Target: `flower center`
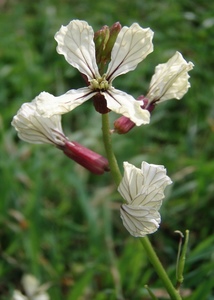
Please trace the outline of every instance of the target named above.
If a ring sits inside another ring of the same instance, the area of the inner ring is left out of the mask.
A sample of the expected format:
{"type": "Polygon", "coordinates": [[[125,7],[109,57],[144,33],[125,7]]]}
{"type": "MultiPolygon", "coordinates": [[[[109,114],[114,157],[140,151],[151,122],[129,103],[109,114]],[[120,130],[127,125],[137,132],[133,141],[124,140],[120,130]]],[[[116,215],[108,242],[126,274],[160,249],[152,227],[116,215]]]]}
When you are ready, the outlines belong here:
{"type": "Polygon", "coordinates": [[[110,86],[107,80],[106,79],[106,74],[105,74],[101,77],[99,77],[91,80],[90,83],[90,88],[93,90],[100,91],[104,91],[108,90],[109,86],[110,86]]]}

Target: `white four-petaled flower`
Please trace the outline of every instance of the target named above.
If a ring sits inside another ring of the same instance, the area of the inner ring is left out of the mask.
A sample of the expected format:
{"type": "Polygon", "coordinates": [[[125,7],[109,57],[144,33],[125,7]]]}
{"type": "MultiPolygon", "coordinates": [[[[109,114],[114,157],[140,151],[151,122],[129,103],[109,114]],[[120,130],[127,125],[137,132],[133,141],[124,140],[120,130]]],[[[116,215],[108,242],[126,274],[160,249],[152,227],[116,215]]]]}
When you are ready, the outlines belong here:
{"type": "Polygon", "coordinates": [[[69,141],[63,132],[61,122],[61,115],[54,115],[48,118],[43,116],[38,110],[36,105],[37,97],[30,103],[24,103],[14,117],[11,123],[15,128],[18,133],[19,138],[27,142],[37,144],[45,143],[55,145],[58,149],[62,150],[65,155],[79,164],[84,167],[92,173],[100,175],[109,170],[108,160],[101,155],[89,149],[74,141],[69,141]]]}
{"type": "Polygon", "coordinates": [[[103,95],[106,101],[108,109],[125,116],[131,119],[137,126],[149,123],[150,115],[148,111],[141,108],[141,103],[137,101],[130,95],[120,90],[114,88],[112,85],[113,80],[120,75],[135,69],[140,62],[150,53],[153,51],[153,43],[152,45],[153,31],[149,28],[143,29],[136,22],[129,27],[123,27],[120,31],[117,37],[111,53],[111,60],[105,74],[100,74],[98,68],[95,55],[94,32],[92,28],[87,22],[78,20],[73,20],[66,26],[62,26],[55,36],[55,38],[58,44],[57,48],[57,52],[63,55],[68,63],[79,70],[83,74],[87,77],[90,86],[74,90],[76,89],[69,90],[66,94],[56,97],[48,93],[44,92],[39,95],[37,103],[39,109],[44,116],[49,117],[55,114],[63,114],[72,110],[97,94],[103,95]]]}
{"type": "Polygon", "coordinates": [[[120,211],[122,220],[125,227],[129,232],[132,235],[136,237],[141,237],[154,232],[158,229],[161,219],[158,211],[162,203],[162,199],[164,198],[164,190],[166,186],[172,183],[171,179],[166,174],[166,170],[163,166],[151,164],[142,161],[141,169],[137,168],[128,162],[124,162],[124,176],[118,188],[118,190],[122,197],[126,200],[127,204],[122,204],[120,211]]]}
{"type": "Polygon", "coordinates": [[[22,284],[25,294],[24,296],[20,291],[16,290],[15,289],[12,296],[12,300],[48,300],[50,299],[48,293],[47,295],[46,291],[50,286],[50,284],[48,283],[41,285],[40,285],[38,280],[33,276],[29,274],[27,274],[23,276],[22,280],[22,284]]]}
{"type": "Polygon", "coordinates": [[[155,69],[155,73],[152,77],[150,84],[148,94],[147,92],[146,98],[148,98],[150,103],[155,102],[159,103],[169,99],[181,99],[187,91],[190,86],[188,79],[190,77],[188,73],[194,66],[193,62],[188,62],[183,58],[182,54],[177,51],[166,63],[161,64],[157,65],[155,69]]]}
{"type": "Polygon", "coordinates": [[[30,143],[39,144],[44,143],[53,144],[57,146],[64,146],[66,138],[64,135],[61,124],[61,115],[54,115],[48,118],[43,116],[38,110],[36,105],[37,97],[32,102],[23,104],[15,116],[14,116],[11,124],[14,126],[18,133],[19,138],[25,141],[30,143]]]}

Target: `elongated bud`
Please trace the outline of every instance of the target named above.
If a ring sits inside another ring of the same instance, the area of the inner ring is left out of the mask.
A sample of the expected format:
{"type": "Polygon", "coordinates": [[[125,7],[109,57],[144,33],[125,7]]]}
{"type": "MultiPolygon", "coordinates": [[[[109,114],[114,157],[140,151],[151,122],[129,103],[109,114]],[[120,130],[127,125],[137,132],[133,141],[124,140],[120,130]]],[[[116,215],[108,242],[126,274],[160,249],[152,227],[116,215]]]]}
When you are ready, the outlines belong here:
{"type": "Polygon", "coordinates": [[[96,59],[98,66],[101,63],[104,50],[105,50],[108,39],[109,39],[110,33],[109,27],[106,25],[99,30],[100,31],[95,32],[94,36],[94,40],[96,51],[96,59]]]}
{"type": "MultiPolygon", "coordinates": [[[[130,131],[130,130],[137,125],[128,118],[124,116],[121,117],[115,120],[114,125],[114,131],[118,133],[119,134],[124,134],[130,131]]],[[[141,106],[142,109],[145,109],[151,112],[154,109],[155,105],[153,104],[149,104],[149,100],[144,96],[142,95],[138,97],[137,100],[142,101],[142,105],[141,106]]]]}
{"type": "Polygon", "coordinates": [[[113,46],[120,31],[122,27],[119,22],[114,23],[110,28],[106,25],[104,26],[94,34],[94,41],[96,49],[96,61],[99,67],[100,64],[104,65],[111,60],[111,53],[113,46]]]}
{"type": "Polygon", "coordinates": [[[120,23],[118,22],[114,23],[110,28],[110,36],[107,42],[104,54],[104,58],[108,60],[106,62],[110,60],[111,59],[111,55],[112,49],[115,43],[117,37],[122,27],[120,23]]]}
{"type": "Polygon", "coordinates": [[[119,134],[123,134],[128,133],[134,126],[135,128],[135,123],[133,122],[128,118],[124,116],[123,116],[119,117],[119,118],[115,120],[114,125],[114,132],[118,133],[119,134]]]}
{"type": "Polygon", "coordinates": [[[64,152],[64,154],[88,170],[93,173],[99,175],[103,174],[105,171],[109,171],[109,167],[108,160],[102,156],[95,152],[87,148],[76,142],[66,140],[64,146],[59,148],[64,152]]]}

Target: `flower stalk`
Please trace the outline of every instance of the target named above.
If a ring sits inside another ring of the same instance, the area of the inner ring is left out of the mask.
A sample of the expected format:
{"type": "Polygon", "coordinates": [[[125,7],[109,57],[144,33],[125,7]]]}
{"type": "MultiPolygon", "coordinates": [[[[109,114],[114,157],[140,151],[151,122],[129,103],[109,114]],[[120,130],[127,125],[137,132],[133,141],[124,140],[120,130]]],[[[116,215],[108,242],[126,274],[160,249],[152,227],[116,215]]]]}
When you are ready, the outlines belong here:
{"type": "MultiPolygon", "coordinates": [[[[165,270],[156,254],[154,249],[149,240],[147,236],[140,238],[140,241],[143,246],[145,251],[148,256],[148,257],[156,272],[162,281],[166,289],[172,300],[180,300],[182,299],[180,295],[179,296],[179,292],[173,285],[165,270]]],[[[102,125],[103,139],[105,147],[107,157],[109,162],[110,170],[111,173],[114,181],[118,187],[122,179],[122,176],[115,156],[113,150],[111,139],[111,135],[109,125],[109,119],[108,114],[103,114],[102,117],[102,125]]]]}
{"type": "Polygon", "coordinates": [[[114,181],[117,186],[118,186],[122,178],[122,176],[117,162],[116,158],[114,154],[112,145],[110,128],[109,123],[109,117],[108,113],[106,114],[102,114],[102,125],[103,139],[104,145],[106,152],[107,158],[109,163],[110,171],[112,175],[114,181]]]}
{"type": "Polygon", "coordinates": [[[182,299],[180,295],[178,290],[176,290],[166,272],[157,255],[147,236],[144,237],[139,239],[142,245],[143,245],[144,249],[147,254],[150,261],[159,277],[162,281],[166,289],[172,300],[180,300],[182,299]]]}

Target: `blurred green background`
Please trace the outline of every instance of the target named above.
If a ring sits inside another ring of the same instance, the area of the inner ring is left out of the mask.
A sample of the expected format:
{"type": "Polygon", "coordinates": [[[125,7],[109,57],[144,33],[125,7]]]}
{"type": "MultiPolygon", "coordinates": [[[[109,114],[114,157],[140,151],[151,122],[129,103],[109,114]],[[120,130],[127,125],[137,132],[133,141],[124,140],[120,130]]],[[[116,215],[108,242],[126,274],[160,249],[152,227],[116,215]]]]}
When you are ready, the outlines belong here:
{"type": "MultiPolygon", "coordinates": [[[[31,145],[19,140],[15,131],[9,124],[23,102],[29,102],[43,90],[58,96],[70,89],[83,86],[83,81],[77,70],[68,65],[62,56],[56,53],[56,43],[53,37],[62,24],[66,25],[72,19],[84,19],[97,31],[104,25],[111,25],[117,21],[128,26],[137,21],[142,27],[150,27],[154,32],[154,51],[135,70],[115,80],[114,86],[136,96],[145,94],[156,65],[167,61],[178,49],[187,61],[191,61],[196,65],[190,74],[191,89],[181,101],[172,100],[159,105],[152,115],[152,120],[149,125],[135,128],[125,136],[113,135],[113,144],[121,169],[123,161],[128,161],[140,167],[142,160],[152,163],[165,165],[174,183],[168,190],[167,196],[161,209],[162,221],[160,229],[150,238],[171,278],[175,283],[175,264],[179,238],[173,231],[190,229],[190,242],[185,271],[183,289],[186,299],[214,299],[214,240],[213,231],[214,209],[214,174],[214,85],[213,81],[214,59],[214,2],[185,0],[178,1],[112,0],[104,1],[86,0],[36,1],[0,0],[0,197],[0,299],[9,300],[14,289],[20,289],[20,278],[27,273],[33,274],[42,282],[52,282],[48,292],[51,299],[84,300],[124,299],[129,300],[150,299],[144,285],[156,289],[160,299],[166,299],[162,285],[151,267],[138,239],[131,237],[122,224],[119,214],[120,197],[109,175],[94,176],[70,160],[55,148],[47,145],[31,145]]],[[[93,104],[89,101],[63,117],[64,130],[67,136],[104,155],[101,132],[101,116],[94,111],[93,104]]],[[[117,116],[111,113],[112,122],[117,116]]]]}

